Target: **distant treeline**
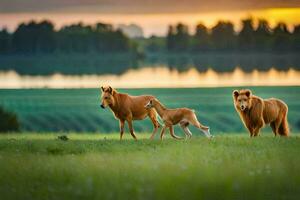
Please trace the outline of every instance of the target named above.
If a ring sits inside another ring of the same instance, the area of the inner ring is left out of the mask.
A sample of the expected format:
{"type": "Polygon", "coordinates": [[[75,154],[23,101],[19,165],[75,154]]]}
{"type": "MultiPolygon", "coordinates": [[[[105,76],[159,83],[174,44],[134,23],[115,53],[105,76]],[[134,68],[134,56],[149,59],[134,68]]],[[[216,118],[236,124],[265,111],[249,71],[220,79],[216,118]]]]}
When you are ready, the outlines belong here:
{"type": "Polygon", "coordinates": [[[84,25],[80,23],[65,26],[55,30],[53,23],[47,20],[39,22],[34,21],[20,24],[14,32],[9,32],[5,29],[0,30],[0,70],[14,70],[20,74],[45,75],[56,73],[71,74],[120,74],[131,68],[150,66],[164,66],[181,70],[185,70],[191,67],[196,67],[200,72],[211,68],[219,72],[231,71],[238,66],[245,71],[250,71],[254,69],[267,70],[273,67],[279,70],[286,70],[290,68],[299,69],[300,58],[298,54],[300,50],[300,25],[295,25],[291,32],[283,22],[271,28],[266,20],[259,20],[254,27],[253,19],[242,20],[242,26],[239,32],[235,31],[232,23],[221,21],[210,29],[202,24],[198,24],[192,34],[184,24],[178,24],[174,26],[170,26],[167,35],[161,37],[153,36],[149,38],[130,38],[120,30],[109,24],[99,23],[92,25],[84,25]]]}
{"type": "Polygon", "coordinates": [[[239,32],[235,32],[232,22],[220,21],[213,27],[209,30],[204,24],[199,24],[194,28],[196,29],[194,34],[190,34],[186,25],[180,23],[174,26],[170,26],[166,38],[153,37],[149,39],[145,48],[149,51],[155,51],[164,49],[170,52],[196,52],[219,51],[234,51],[259,52],[264,51],[266,52],[281,51],[289,52],[300,51],[300,25],[294,26],[292,32],[288,29],[286,23],[279,23],[273,28],[271,28],[266,20],[258,20],[258,25],[255,27],[252,19],[246,19],[242,21],[242,27],[239,32]]]}
{"type": "Polygon", "coordinates": [[[121,53],[136,52],[136,46],[122,31],[114,29],[111,24],[98,23],[92,26],[88,25],[84,25],[81,23],[65,26],[58,30],[55,30],[52,22],[44,20],[46,21],[38,22],[32,21],[28,23],[21,23],[12,34],[5,29],[0,30],[0,54],[33,54],[70,53],[84,53],[94,52],[102,54],[103,53],[114,53],[116,52],[121,53]]]}
{"type": "Polygon", "coordinates": [[[234,26],[231,22],[223,21],[219,21],[213,28],[209,29],[203,24],[198,24],[195,28],[194,34],[190,34],[187,25],[180,23],[174,26],[169,26],[168,34],[164,37],[158,37],[154,36],[147,39],[134,40],[127,37],[121,30],[115,29],[110,24],[98,23],[94,25],[84,25],[81,23],[65,26],[56,31],[52,22],[46,20],[41,22],[32,21],[28,23],[21,23],[13,33],[10,33],[5,29],[0,30],[0,54],[26,54],[77,53],[83,54],[90,53],[136,53],[138,49],[141,52],[155,52],[159,51],[172,52],[196,52],[219,51],[242,51],[251,52],[264,51],[268,52],[277,51],[282,51],[291,52],[300,51],[300,25],[294,25],[292,33],[287,27],[286,23],[279,23],[272,29],[266,20],[258,20],[258,25],[254,27],[254,23],[252,19],[246,19],[242,21],[242,27],[239,32],[235,32],[234,26]]]}

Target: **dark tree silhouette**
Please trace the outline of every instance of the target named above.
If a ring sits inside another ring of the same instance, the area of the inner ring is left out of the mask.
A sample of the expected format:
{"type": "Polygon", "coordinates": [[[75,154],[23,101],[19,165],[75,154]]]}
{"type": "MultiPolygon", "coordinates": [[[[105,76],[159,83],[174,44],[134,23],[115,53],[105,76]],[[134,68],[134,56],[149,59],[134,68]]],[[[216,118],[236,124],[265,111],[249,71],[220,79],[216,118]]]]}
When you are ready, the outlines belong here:
{"type": "Polygon", "coordinates": [[[294,29],[293,33],[291,37],[292,49],[296,51],[300,51],[300,25],[296,25],[294,28],[294,29]]]}
{"type": "Polygon", "coordinates": [[[11,49],[11,36],[8,32],[7,29],[4,28],[4,29],[0,31],[0,54],[7,54],[11,52],[9,52],[11,49]]]}
{"type": "Polygon", "coordinates": [[[9,33],[6,29],[0,31],[0,55],[9,54],[24,54],[28,55],[43,54],[83,54],[94,53],[98,54],[129,53],[133,55],[137,55],[144,50],[151,51],[156,51],[160,48],[162,50],[166,49],[170,52],[185,52],[183,53],[202,51],[233,51],[256,52],[269,51],[267,52],[278,51],[300,51],[299,38],[299,25],[296,25],[293,32],[289,32],[286,24],[280,23],[272,30],[266,20],[259,20],[256,30],[253,25],[253,20],[250,18],[242,21],[242,27],[240,32],[235,32],[233,24],[230,22],[220,21],[210,30],[201,23],[196,26],[195,34],[190,35],[187,26],[181,23],[174,26],[169,26],[168,32],[166,38],[154,38],[146,39],[150,45],[141,45],[144,49],[138,48],[134,40],[129,38],[120,30],[116,30],[111,24],[99,23],[92,25],[85,25],[82,23],[73,24],[63,27],[59,30],[55,30],[53,24],[49,21],[45,20],[40,22],[32,21],[25,23],[21,23],[13,33],[9,33]]]}
{"type": "Polygon", "coordinates": [[[282,51],[291,49],[292,47],[291,41],[292,41],[291,35],[287,28],[286,24],[282,23],[278,23],[276,27],[274,28],[273,33],[272,48],[277,51],[282,51]]]}
{"type": "Polygon", "coordinates": [[[63,27],[57,34],[58,40],[58,47],[59,51],[63,52],[72,53],[72,52],[79,53],[85,53],[90,52],[92,48],[91,45],[93,44],[92,39],[92,27],[90,26],[83,26],[82,22],[77,24],[63,27]]]}
{"type": "Polygon", "coordinates": [[[233,24],[231,22],[219,21],[210,31],[203,24],[199,24],[196,26],[195,35],[189,35],[188,33],[187,26],[183,24],[178,24],[176,27],[170,26],[168,32],[166,40],[167,44],[167,50],[171,52],[193,52],[202,51],[200,52],[209,51],[232,51],[255,52],[263,52],[284,51],[286,52],[299,51],[299,25],[294,27],[294,32],[290,33],[285,23],[279,23],[273,30],[269,25],[267,21],[262,19],[258,20],[258,24],[255,29],[251,18],[249,19],[242,20],[242,27],[240,32],[235,32],[233,24]]]}
{"type": "Polygon", "coordinates": [[[175,45],[175,51],[185,51],[189,49],[189,42],[190,37],[188,31],[188,27],[185,25],[181,23],[179,23],[176,27],[176,33],[175,38],[174,38],[176,42],[175,45]]]}
{"type": "Polygon", "coordinates": [[[31,21],[28,23],[21,23],[13,34],[9,34],[5,29],[0,32],[0,41],[1,43],[0,52],[9,52],[15,54],[51,54],[56,52],[63,53],[76,53],[85,54],[91,52],[101,53],[124,52],[136,52],[136,45],[126,36],[119,30],[114,30],[111,24],[98,23],[94,26],[83,25],[82,23],[74,24],[62,27],[59,31],[54,30],[54,25],[48,21],[37,22],[31,21]]]}
{"type": "Polygon", "coordinates": [[[238,35],[238,48],[241,50],[245,50],[252,51],[254,48],[254,33],[253,20],[251,19],[244,19],[246,20],[242,20],[242,28],[238,35]]]}
{"type": "Polygon", "coordinates": [[[255,30],[253,34],[254,36],[254,49],[266,50],[270,50],[271,43],[270,45],[271,39],[271,29],[269,26],[268,22],[265,20],[260,19],[258,22],[258,26],[256,30],[255,30]]]}
{"type": "Polygon", "coordinates": [[[175,45],[174,47],[176,41],[175,40],[175,29],[171,24],[168,28],[167,39],[166,37],[167,43],[167,50],[172,51],[174,51],[175,47],[175,45]]]}
{"type": "Polygon", "coordinates": [[[54,30],[54,26],[51,22],[47,21],[43,21],[37,25],[37,44],[36,49],[37,47],[37,52],[47,53],[51,53],[55,50],[56,46],[55,34],[54,30]]]}
{"type": "Polygon", "coordinates": [[[213,48],[216,50],[230,50],[235,48],[236,42],[236,38],[233,24],[229,22],[227,22],[219,21],[212,29],[211,37],[212,39],[213,48]]]}
{"type": "Polygon", "coordinates": [[[195,35],[193,36],[192,45],[193,45],[192,49],[195,51],[205,51],[210,50],[211,46],[210,41],[210,37],[209,32],[207,27],[202,24],[198,24],[196,27],[195,35]]]}
{"type": "Polygon", "coordinates": [[[16,53],[28,54],[41,53],[52,53],[55,49],[55,38],[54,27],[52,23],[48,21],[43,21],[39,23],[34,22],[36,21],[32,21],[27,24],[23,23],[22,24],[18,26],[17,30],[14,32],[12,41],[13,47],[13,51],[16,53]]]}
{"type": "Polygon", "coordinates": [[[185,25],[181,23],[178,23],[175,28],[173,26],[169,26],[169,28],[167,36],[167,47],[169,51],[180,52],[186,51],[189,49],[190,43],[189,45],[190,40],[190,36],[188,32],[188,27],[185,25]]]}

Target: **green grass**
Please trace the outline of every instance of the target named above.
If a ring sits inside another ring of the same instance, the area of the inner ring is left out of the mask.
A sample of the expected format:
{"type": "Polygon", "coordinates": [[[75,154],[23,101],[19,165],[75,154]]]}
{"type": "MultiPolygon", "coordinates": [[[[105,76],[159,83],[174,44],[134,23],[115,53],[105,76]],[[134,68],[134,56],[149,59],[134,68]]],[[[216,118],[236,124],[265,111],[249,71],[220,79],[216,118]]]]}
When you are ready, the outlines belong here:
{"type": "MultiPolygon", "coordinates": [[[[100,89],[29,89],[7,90],[0,89],[0,105],[2,105],[7,109],[16,112],[20,119],[22,126],[22,131],[41,132],[73,131],[80,132],[99,132],[104,133],[111,132],[115,132],[119,130],[119,123],[114,119],[113,115],[109,109],[104,110],[100,108],[100,89]]],[[[183,107],[188,107],[196,110],[199,120],[204,124],[210,126],[212,132],[223,133],[233,132],[237,133],[246,131],[234,108],[232,100],[232,91],[239,88],[226,87],[224,88],[177,88],[171,89],[120,89],[119,91],[134,95],[151,94],[156,96],[163,103],[170,108],[183,107]]],[[[250,87],[254,94],[258,95],[264,98],[276,97],[285,101],[289,106],[289,118],[290,126],[293,132],[300,132],[300,87],[250,87]]],[[[152,125],[149,119],[134,122],[134,127],[137,132],[148,132],[152,131],[152,125]]]]}
{"type": "Polygon", "coordinates": [[[275,138],[270,134],[263,133],[259,138],[250,139],[246,133],[238,135],[224,134],[217,135],[213,140],[209,140],[202,136],[196,135],[189,141],[178,141],[168,138],[162,142],[157,139],[153,141],[148,140],[149,134],[138,134],[139,141],[133,141],[128,133],[123,141],[118,140],[119,134],[68,134],[70,140],[66,141],[57,140],[57,134],[12,134],[0,136],[0,189],[1,199],[300,199],[300,176],[299,172],[300,160],[300,136],[295,134],[289,138],[275,138]]]}

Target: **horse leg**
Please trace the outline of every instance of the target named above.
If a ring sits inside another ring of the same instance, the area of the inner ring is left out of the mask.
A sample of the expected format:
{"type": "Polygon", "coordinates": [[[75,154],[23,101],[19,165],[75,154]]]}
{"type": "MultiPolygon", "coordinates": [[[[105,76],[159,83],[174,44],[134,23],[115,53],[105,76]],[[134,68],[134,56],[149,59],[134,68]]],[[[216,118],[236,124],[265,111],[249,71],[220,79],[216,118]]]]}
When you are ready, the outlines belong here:
{"type": "Polygon", "coordinates": [[[273,132],[275,136],[276,137],[278,133],[278,127],[276,123],[275,122],[271,122],[270,124],[270,128],[271,127],[273,132]]]}
{"type": "Polygon", "coordinates": [[[264,125],[264,123],[263,119],[262,119],[258,121],[255,128],[254,127],[253,133],[254,137],[255,137],[259,136],[260,130],[264,125]]]}
{"type": "Polygon", "coordinates": [[[154,137],[157,131],[160,126],[160,125],[156,119],[156,112],[153,110],[151,110],[148,114],[148,115],[150,119],[153,124],[154,128],[152,133],[150,139],[154,139],[154,137]]]}
{"type": "Polygon", "coordinates": [[[120,132],[120,140],[122,140],[124,133],[124,127],[125,121],[123,120],[119,120],[120,132]]]}
{"type": "Polygon", "coordinates": [[[137,140],[136,136],[134,132],[132,121],[132,119],[128,119],[127,121],[130,133],[132,137],[136,140],[137,140]]]}
{"type": "Polygon", "coordinates": [[[178,139],[183,139],[183,138],[176,136],[174,132],[173,126],[172,125],[170,126],[169,127],[170,134],[173,138],[178,139]]]}
{"type": "Polygon", "coordinates": [[[166,125],[164,125],[161,131],[160,135],[160,139],[163,140],[164,133],[166,128],[166,125]]]}
{"type": "Polygon", "coordinates": [[[187,122],[182,122],[181,121],[180,126],[183,130],[186,136],[186,141],[187,139],[192,137],[192,134],[188,128],[189,123],[187,122]]]}
{"type": "Polygon", "coordinates": [[[196,115],[193,113],[192,117],[189,120],[189,122],[197,128],[201,130],[205,135],[207,138],[211,138],[212,137],[209,130],[209,127],[202,125],[197,119],[196,115]]]}

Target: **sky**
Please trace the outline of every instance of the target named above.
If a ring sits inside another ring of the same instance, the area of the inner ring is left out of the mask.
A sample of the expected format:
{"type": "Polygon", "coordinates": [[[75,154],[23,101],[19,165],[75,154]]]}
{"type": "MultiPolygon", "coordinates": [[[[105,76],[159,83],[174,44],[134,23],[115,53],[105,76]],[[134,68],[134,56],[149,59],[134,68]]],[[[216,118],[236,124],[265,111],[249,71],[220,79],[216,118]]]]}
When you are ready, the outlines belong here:
{"type": "Polygon", "coordinates": [[[180,22],[188,24],[192,33],[192,27],[200,22],[210,27],[214,25],[219,19],[229,20],[235,23],[237,29],[240,27],[239,20],[250,16],[254,18],[264,18],[268,20],[272,26],[281,21],[286,22],[290,27],[294,24],[300,24],[300,0],[237,0],[0,0],[0,27],[7,27],[10,31],[14,30],[19,23],[33,19],[38,20],[48,19],[54,22],[57,28],[64,25],[81,21],[87,24],[91,24],[100,21],[115,24],[127,24],[134,23],[140,26],[144,29],[145,36],[156,35],[165,35],[168,25],[180,22]]]}

